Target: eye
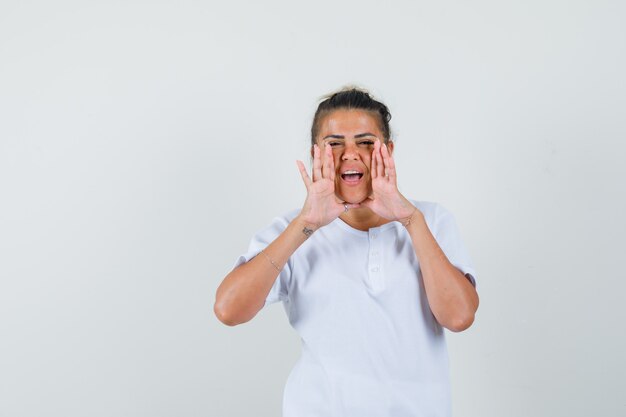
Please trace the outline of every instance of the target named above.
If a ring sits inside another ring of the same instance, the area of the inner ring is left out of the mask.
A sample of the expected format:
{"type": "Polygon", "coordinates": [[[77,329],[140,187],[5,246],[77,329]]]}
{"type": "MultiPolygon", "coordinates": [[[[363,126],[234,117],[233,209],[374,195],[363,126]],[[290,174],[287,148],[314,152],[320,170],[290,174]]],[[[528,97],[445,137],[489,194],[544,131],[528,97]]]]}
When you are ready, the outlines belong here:
{"type": "Polygon", "coordinates": [[[370,140],[365,140],[358,143],[361,145],[369,146],[374,145],[374,141],[370,140]]]}
{"type": "Polygon", "coordinates": [[[327,142],[331,147],[335,147],[341,145],[341,142],[337,141],[328,141],[330,142],[327,142]]]}

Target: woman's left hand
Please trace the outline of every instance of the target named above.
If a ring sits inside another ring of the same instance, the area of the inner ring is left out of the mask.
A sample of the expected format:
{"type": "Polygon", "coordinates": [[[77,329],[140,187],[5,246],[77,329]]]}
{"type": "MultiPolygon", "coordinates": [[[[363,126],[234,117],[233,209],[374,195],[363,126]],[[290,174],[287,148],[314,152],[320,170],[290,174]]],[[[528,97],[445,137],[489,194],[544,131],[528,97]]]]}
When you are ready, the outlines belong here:
{"type": "Polygon", "coordinates": [[[371,161],[372,191],[372,195],[360,204],[367,207],[377,214],[389,220],[402,222],[410,218],[415,212],[418,209],[406,199],[398,190],[395,163],[386,145],[377,140],[374,145],[371,161]]]}

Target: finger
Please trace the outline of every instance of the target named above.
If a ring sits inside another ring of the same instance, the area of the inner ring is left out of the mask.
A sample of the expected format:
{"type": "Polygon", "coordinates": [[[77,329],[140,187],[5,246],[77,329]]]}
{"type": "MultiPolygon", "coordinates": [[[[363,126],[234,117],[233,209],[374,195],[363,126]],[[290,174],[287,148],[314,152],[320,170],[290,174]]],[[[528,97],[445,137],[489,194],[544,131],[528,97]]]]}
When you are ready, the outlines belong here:
{"type": "Polygon", "coordinates": [[[327,174],[327,165],[328,161],[327,156],[327,144],[324,144],[322,148],[320,148],[321,169],[322,178],[326,178],[327,174]]]}
{"type": "Polygon", "coordinates": [[[325,144],[323,151],[324,152],[324,156],[322,166],[322,174],[323,178],[329,178],[330,174],[330,161],[329,152],[330,146],[329,144],[325,144]]]}
{"type": "Polygon", "coordinates": [[[395,162],[393,157],[389,152],[387,147],[386,144],[384,148],[384,152],[383,156],[386,157],[386,162],[387,172],[391,181],[395,183],[396,179],[396,173],[395,162]]]}
{"type": "Polygon", "coordinates": [[[309,188],[309,186],[312,182],[302,161],[297,160],[296,162],[303,180],[307,189],[309,188]]]}
{"type": "Polygon", "coordinates": [[[328,148],[327,154],[328,164],[329,168],[328,177],[331,181],[335,181],[335,168],[334,159],[331,146],[329,144],[327,148],[328,148]]]}
{"type": "Polygon", "coordinates": [[[385,177],[391,179],[389,180],[395,179],[395,165],[393,165],[393,170],[392,167],[392,159],[388,151],[387,145],[383,143],[382,147],[381,152],[384,164],[384,173],[385,177]],[[393,172],[393,179],[392,176],[392,170],[393,172]]]}
{"type": "Polygon", "coordinates": [[[317,145],[316,143],[314,146],[313,173],[313,181],[316,181],[322,178],[321,166],[320,149],[317,145]]]}
{"type": "Polygon", "coordinates": [[[372,179],[376,179],[377,177],[377,169],[376,150],[376,144],[374,145],[374,149],[372,152],[371,162],[370,171],[372,179]]]}
{"type": "Polygon", "coordinates": [[[383,177],[384,175],[384,162],[381,153],[381,144],[379,140],[378,142],[377,151],[376,155],[377,161],[377,176],[379,177],[383,177]]]}

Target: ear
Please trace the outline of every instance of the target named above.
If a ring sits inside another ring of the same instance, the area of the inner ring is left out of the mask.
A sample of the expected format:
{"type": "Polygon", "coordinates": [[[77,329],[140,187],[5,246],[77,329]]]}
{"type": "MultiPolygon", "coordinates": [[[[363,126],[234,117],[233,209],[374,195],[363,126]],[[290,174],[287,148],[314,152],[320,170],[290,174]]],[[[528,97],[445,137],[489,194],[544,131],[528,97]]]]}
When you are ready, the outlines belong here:
{"type": "Polygon", "coordinates": [[[315,158],[314,157],[314,147],[312,146],[310,147],[310,151],[311,159],[315,158]]]}
{"type": "Polygon", "coordinates": [[[390,155],[392,155],[394,148],[394,142],[390,139],[389,139],[386,145],[390,155]]]}

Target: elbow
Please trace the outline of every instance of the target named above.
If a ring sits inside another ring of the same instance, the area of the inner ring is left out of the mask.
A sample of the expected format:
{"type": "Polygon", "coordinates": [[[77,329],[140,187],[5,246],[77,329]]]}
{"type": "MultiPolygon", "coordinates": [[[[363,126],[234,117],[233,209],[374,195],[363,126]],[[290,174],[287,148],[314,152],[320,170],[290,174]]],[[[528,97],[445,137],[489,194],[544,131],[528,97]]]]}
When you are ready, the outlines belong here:
{"type": "Polygon", "coordinates": [[[247,322],[251,320],[255,315],[250,316],[241,312],[237,312],[231,308],[228,308],[224,303],[219,300],[217,300],[214,305],[213,310],[215,315],[220,322],[226,325],[231,327],[239,325],[247,322]]]}
{"type": "Polygon", "coordinates": [[[229,304],[226,297],[221,284],[217,290],[215,295],[215,299],[213,309],[214,314],[220,322],[230,327],[235,326],[239,323],[235,318],[232,312],[232,308],[229,308],[229,304]]]}
{"type": "Polygon", "coordinates": [[[464,331],[468,329],[473,323],[475,318],[474,314],[471,314],[464,317],[460,317],[452,321],[445,327],[449,330],[456,333],[464,331]]]}
{"type": "Polygon", "coordinates": [[[224,306],[223,303],[218,300],[215,301],[213,309],[215,315],[220,322],[228,326],[232,327],[242,323],[242,321],[237,319],[232,313],[229,309],[224,306]]]}
{"type": "Polygon", "coordinates": [[[464,312],[458,314],[447,323],[448,325],[444,326],[449,330],[456,333],[464,331],[468,329],[473,323],[475,319],[475,314],[478,308],[479,304],[479,299],[478,294],[474,291],[473,298],[472,296],[471,304],[466,308],[464,312]]]}
{"type": "Polygon", "coordinates": [[[228,326],[235,326],[240,323],[235,320],[225,311],[219,308],[217,303],[215,303],[214,308],[214,313],[218,320],[222,323],[228,326]]]}
{"type": "Polygon", "coordinates": [[[452,311],[447,312],[448,314],[440,316],[442,320],[438,321],[442,326],[451,331],[457,333],[467,330],[474,322],[475,318],[475,314],[478,308],[479,300],[477,293],[474,292],[474,296],[471,301],[460,308],[452,312],[452,311]]]}

